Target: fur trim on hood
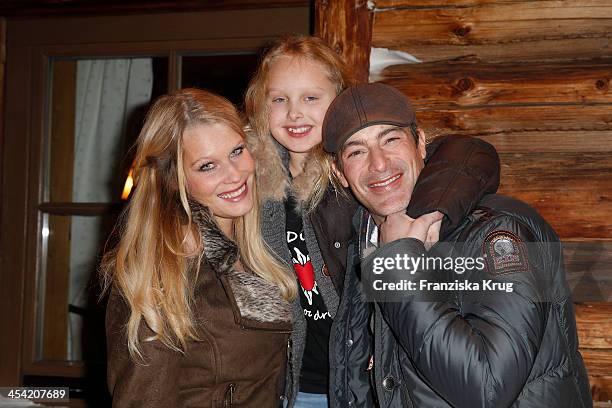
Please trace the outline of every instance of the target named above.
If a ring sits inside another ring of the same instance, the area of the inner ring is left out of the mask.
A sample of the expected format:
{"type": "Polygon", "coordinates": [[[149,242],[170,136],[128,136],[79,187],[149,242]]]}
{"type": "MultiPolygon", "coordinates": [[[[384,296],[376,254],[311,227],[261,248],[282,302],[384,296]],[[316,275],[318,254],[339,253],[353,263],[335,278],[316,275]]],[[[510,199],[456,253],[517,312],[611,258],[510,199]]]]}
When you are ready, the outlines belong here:
{"type": "Polygon", "coordinates": [[[193,200],[189,200],[193,221],[197,224],[203,244],[203,251],[206,259],[221,280],[227,279],[237,307],[242,318],[262,323],[292,323],[292,308],[289,302],[282,297],[280,290],[276,285],[249,271],[238,271],[234,266],[239,257],[239,250],[237,244],[226,236],[220,229],[208,208],[193,200]]]}
{"type": "Polygon", "coordinates": [[[247,130],[247,142],[250,150],[256,161],[257,187],[261,202],[270,201],[283,201],[287,196],[287,192],[290,187],[294,195],[300,204],[306,201],[316,181],[322,172],[316,160],[306,160],[304,171],[291,182],[289,174],[289,153],[286,148],[279,144],[270,134],[257,136],[253,130],[247,130]]]}

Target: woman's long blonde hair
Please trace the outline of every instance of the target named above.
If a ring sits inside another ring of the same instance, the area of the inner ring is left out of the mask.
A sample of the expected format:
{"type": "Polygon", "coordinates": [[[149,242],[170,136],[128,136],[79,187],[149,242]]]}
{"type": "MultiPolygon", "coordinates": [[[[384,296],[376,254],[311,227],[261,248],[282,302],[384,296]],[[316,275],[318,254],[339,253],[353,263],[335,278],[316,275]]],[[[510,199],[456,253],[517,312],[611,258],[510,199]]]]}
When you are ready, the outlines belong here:
{"type": "MultiPolygon", "coordinates": [[[[194,303],[194,288],[205,242],[201,242],[199,230],[192,220],[183,168],[183,136],[186,129],[196,125],[219,123],[224,124],[245,138],[241,120],[234,106],[224,98],[203,90],[195,89],[184,89],[159,98],[148,112],[144,126],[138,138],[134,170],[136,187],[120,224],[121,239],[117,247],[105,254],[101,267],[105,288],[114,287],[131,309],[127,325],[128,349],[132,357],[141,357],[138,332],[142,319],[155,334],[155,338],[173,350],[184,351],[188,339],[197,339],[192,307],[194,303]]],[[[289,300],[296,296],[296,281],[270,253],[261,235],[258,202],[255,196],[253,210],[234,221],[235,237],[230,237],[237,243],[244,266],[263,278],[279,287],[283,297],[289,300]]]]}
{"type": "MultiPolygon", "coordinates": [[[[250,82],[245,95],[245,109],[249,122],[259,139],[272,137],[269,126],[269,114],[267,102],[267,92],[268,78],[271,67],[278,57],[294,57],[303,58],[320,64],[326,71],[328,78],[335,86],[337,94],[354,83],[353,77],[350,70],[341,57],[324,41],[318,37],[308,36],[288,36],[275,41],[263,54],[257,70],[250,82]]],[[[322,171],[314,184],[306,202],[307,211],[313,210],[323,197],[332,178],[331,163],[330,159],[320,144],[311,151],[311,155],[320,167],[322,171]]]]}

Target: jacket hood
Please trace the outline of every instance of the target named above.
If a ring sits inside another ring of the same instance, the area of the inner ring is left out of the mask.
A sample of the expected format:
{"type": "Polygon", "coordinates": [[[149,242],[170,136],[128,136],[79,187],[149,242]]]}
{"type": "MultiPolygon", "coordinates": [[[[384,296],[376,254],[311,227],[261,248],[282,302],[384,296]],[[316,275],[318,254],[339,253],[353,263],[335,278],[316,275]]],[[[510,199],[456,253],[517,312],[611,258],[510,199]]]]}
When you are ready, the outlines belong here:
{"type": "MultiPolygon", "coordinates": [[[[193,200],[189,200],[193,221],[197,224],[203,244],[203,250],[205,259],[212,267],[217,275],[222,281],[227,280],[242,318],[262,323],[292,323],[292,309],[290,303],[282,297],[280,290],[276,285],[251,272],[243,265],[245,271],[237,270],[234,266],[239,257],[239,249],[236,243],[226,236],[220,229],[208,208],[193,200]]],[[[201,267],[201,271],[206,269],[201,267]]]]}
{"type": "Polygon", "coordinates": [[[314,160],[306,160],[304,171],[297,177],[292,180],[289,173],[289,153],[287,149],[276,141],[269,133],[265,135],[258,135],[250,129],[247,133],[247,142],[250,150],[256,162],[257,185],[260,202],[271,201],[282,201],[287,197],[288,189],[290,189],[300,204],[308,198],[313,186],[321,173],[320,165],[314,160]]]}

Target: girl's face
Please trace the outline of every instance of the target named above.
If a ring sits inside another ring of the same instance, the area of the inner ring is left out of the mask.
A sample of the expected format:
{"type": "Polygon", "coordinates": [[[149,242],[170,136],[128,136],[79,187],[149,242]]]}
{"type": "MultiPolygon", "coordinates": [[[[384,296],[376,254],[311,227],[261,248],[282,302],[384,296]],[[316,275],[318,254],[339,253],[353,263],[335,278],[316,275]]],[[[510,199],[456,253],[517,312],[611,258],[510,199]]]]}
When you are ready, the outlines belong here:
{"type": "Polygon", "coordinates": [[[185,130],[183,137],[184,144],[183,161],[183,167],[186,178],[188,191],[193,198],[210,209],[217,222],[226,234],[230,231],[233,219],[244,215],[251,210],[254,201],[252,191],[254,175],[254,161],[245,146],[245,142],[239,134],[226,125],[219,123],[193,126],[185,130]]]}
{"type": "Polygon", "coordinates": [[[336,94],[336,87],[329,79],[325,68],[319,63],[300,57],[285,56],[275,59],[271,65],[268,77],[266,102],[269,109],[269,126],[272,136],[291,153],[307,153],[322,141],[322,135],[321,130],[326,111],[336,94]]]}

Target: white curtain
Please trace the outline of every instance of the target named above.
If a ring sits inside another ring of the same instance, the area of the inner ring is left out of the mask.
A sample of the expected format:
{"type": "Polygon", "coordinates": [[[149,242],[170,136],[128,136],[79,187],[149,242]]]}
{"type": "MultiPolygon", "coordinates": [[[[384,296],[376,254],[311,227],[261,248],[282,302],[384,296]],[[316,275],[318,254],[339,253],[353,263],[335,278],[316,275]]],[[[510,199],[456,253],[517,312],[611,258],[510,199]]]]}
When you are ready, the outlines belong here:
{"type": "MultiPolygon", "coordinates": [[[[150,102],[153,80],[152,61],[149,57],[140,59],[81,60],[77,62],[76,104],[75,117],[75,142],[72,198],[74,202],[112,202],[118,199],[119,169],[124,153],[126,125],[134,110],[150,102]]],[[[71,226],[70,277],[69,301],[73,306],[86,307],[88,300],[88,286],[91,274],[96,270],[100,248],[104,241],[102,217],[87,217],[73,216],[71,226]]],[[[74,313],[70,313],[68,344],[68,357],[72,360],[80,360],[82,355],[81,344],[82,317],[74,313]]]]}

